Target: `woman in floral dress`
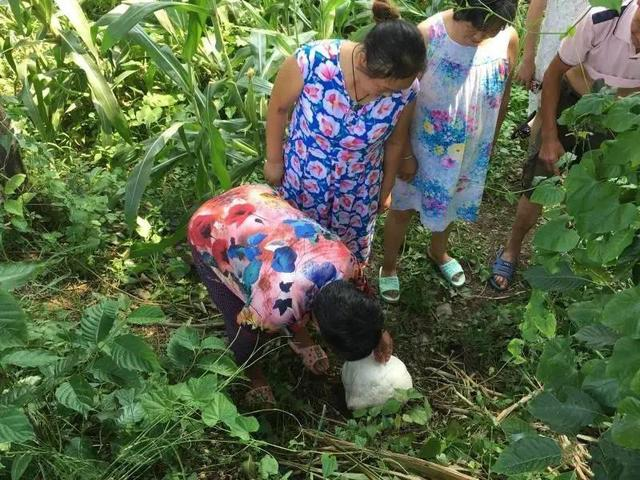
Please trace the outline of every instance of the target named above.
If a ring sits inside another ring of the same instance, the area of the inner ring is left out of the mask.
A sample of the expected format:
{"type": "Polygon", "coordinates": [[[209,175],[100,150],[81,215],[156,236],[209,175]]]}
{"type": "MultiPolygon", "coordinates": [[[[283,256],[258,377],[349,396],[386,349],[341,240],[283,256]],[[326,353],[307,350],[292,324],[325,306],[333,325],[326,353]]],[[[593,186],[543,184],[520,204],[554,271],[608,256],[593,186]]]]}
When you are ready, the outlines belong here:
{"type": "Polygon", "coordinates": [[[288,201],[340,237],[362,263],[368,260],[377,211],[388,207],[392,187],[402,159],[402,149],[408,135],[413,103],[418,87],[417,76],[423,71],[425,63],[425,48],[419,31],[415,26],[398,18],[398,12],[386,1],[375,0],[373,4],[374,19],[378,22],[361,43],[337,40],[326,40],[303,45],[283,64],[274,85],[267,116],[267,160],[265,166],[265,176],[271,185],[280,185],[280,193],[288,201]],[[287,140],[283,142],[285,127],[293,107],[287,140]]]}
{"type": "Polygon", "coordinates": [[[411,182],[397,181],[393,193],[393,204],[385,225],[385,258],[380,273],[380,289],[384,299],[393,303],[399,299],[399,283],[396,271],[396,261],[413,211],[419,212],[421,223],[433,232],[429,256],[439,267],[442,274],[452,285],[461,286],[465,281],[464,273],[458,261],[450,257],[447,252],[449,226],[456,220],[474,221],[477,216],[496,133],[500,127],[509,98],[511,67],[517,55],[518,39],[514,29],[505,25],[516,15],[517,0],[459,0],[460,8],[439,13],[429,18],[419,26],[427,46],[427,70],[422,78],[411,130],[411,149],[418,165],[418,173],[411,182]]]}

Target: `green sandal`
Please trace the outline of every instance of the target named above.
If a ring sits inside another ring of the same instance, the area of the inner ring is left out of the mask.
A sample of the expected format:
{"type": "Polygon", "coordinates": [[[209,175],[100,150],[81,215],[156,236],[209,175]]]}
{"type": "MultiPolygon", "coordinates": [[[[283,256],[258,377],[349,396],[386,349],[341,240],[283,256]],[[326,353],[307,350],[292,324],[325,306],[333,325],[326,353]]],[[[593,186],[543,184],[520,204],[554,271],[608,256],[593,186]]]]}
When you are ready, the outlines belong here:
{"type": "Polygon", "coordinates": [[[382,299],[386,302],[390,304],[394,304],[398,303],[400,296],[400,284],[398,276],[382,277],[382,267],[380,267],[378,280],[379,292],[382,299]],[[390,294],[391,292],[395,292],[395,294],[390,294]]]}
{"type": "Polygon", "coordinates": [[[460,264],[456,259],[452,259],[444,264],[438,264],[429,254],[429,258],[435,263],[437,264],[440,271],[443,276],[449,283],[455,287],[460,287],[464,285],[466,281],[466,278],[463,270],[460,264]],[[457,274],[458,278],[454,280],[457,274]]]}

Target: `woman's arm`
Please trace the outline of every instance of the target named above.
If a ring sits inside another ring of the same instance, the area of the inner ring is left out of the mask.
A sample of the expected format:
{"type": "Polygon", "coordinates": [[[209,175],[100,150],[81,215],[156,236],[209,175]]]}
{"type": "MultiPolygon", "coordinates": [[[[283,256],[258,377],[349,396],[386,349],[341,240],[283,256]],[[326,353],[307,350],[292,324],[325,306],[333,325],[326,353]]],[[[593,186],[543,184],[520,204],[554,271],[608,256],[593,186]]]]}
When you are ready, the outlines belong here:
{"type": "Polygon", "coordinates": [[[290,55],[284,62],[277,75],[272,91],[268,107],[266,121],[266,162],[264,166],[264,176],[271,185],[277,185],[281,183],[284,172],[283,148],[284,134],[290,111],[301,94],[303,87],[303,79],[295,57],[290,55]]]}
{"type": "Polygon", "coordinates": [[[383,178],[380,196],[379,211],[382,212],[389,208],[391,192],[395,183],[395,179],[403,160],[403,154],[409,141],[409,131],[415,107],[415,101],[412,102],[406,106],[400,115],[393,131],[391,135],[385,144],[384,150],[383,173],[383,178]]]}
{"type": "Polygon", "coordinates": [[[526,28],[527,32],[524,41],[524,48],[521,62],[518,68],[517,80],[526,86],[527,90],[531,88],[531,84],[535,75],[535,59],[539,38],[541,25],[547,5],[547,0],[531,0],[527,13],[526,24],[526,28]]]}

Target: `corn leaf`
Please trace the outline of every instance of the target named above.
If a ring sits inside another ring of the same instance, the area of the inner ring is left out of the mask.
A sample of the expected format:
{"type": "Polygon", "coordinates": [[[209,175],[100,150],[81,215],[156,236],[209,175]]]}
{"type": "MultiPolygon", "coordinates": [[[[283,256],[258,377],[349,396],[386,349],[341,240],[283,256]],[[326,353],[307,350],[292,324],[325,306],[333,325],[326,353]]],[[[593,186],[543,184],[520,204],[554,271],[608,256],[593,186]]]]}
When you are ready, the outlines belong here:
{"type": "Polygon", "coordinates": [[[96,60],[100,59],[97,48],[95,44],[91,30],[91,26],[80,5],[76,0],[54,0],[60,10],[67,18],[93,56],[96,60]]]}

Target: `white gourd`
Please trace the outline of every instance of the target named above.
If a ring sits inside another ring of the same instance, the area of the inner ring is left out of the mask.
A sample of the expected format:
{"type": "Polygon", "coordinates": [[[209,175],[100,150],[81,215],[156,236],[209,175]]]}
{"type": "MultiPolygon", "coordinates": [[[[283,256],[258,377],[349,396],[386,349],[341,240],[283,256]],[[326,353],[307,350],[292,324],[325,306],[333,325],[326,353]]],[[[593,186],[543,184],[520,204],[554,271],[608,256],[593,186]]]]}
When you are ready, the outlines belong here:
{"type": "Polygon", "coordinates": [[[348,408],[353,410],[362,408],[366,408],[383,404],[394,395],[395,389],[409,389],[413,386],[411,377],[405,365],[401,360],[394,356],[385,364],[377,362],[371,353],[367,358],[352,362],[345,362],[342,369],[342,379],[345,391],[346,401],[348,408]]]}

